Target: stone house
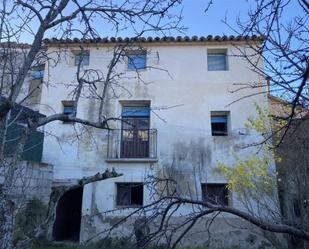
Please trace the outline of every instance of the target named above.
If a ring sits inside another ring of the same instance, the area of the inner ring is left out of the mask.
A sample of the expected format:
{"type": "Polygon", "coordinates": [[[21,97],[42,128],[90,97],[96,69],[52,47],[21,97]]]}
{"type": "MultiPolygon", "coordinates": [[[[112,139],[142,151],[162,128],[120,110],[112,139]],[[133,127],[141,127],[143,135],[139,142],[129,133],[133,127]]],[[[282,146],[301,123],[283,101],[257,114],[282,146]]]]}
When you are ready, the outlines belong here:
{"type": "MultiPolygon", "coordinates": [[[[54,166],[54,184],[69,184],[85,176],[89,176],[111,167],[124,176],[86,185],[83,189],[67,194],[59,204],[56,222],[54,228],[54,239],[73,239],[83,241],[111,226],[118,220],[140,207],[152,201],[151,193],[145,182],[151,176],[167,176],[177,180],[177,191],[183,195],[198,199],[211,198],[216,202],[243,209],[243,205],[238,199],[236,194],[226,189],[226,181],[222,175],[215,170],[219,161],[232,166],[235,161],[234,152],[244,158],[252,153],[254,149],[242,147],[255,141],[260,135],[245,128],[245,123],[250,115],[255,115],[255,103],[265,108],[268,104],[265,88],[246,88],[241,91],[234,91],[242,85],[253,83],[266,85],[264,78],[251,70],[248,62],[240,56],[242,52],[254,54],[249,46],[259,46],[260,37],[178,37],[126,39],[111,38],[92,40],[61,40],[53,39],[45,40],[46,51],[53,59],[45,64],[43,86],[37,97],[40,103],[37,110],[46,115],[62,112],[93,121],[97,121],[100,101],[92,95],[89,89],[83,89],[83,95],[75,106],[72,91],[76,85],[76,71],[80,62],[82,70],[98,70],[106,76],[115,46],[123,44],[131,44],[123,60],[115,68],[123,77],[118,79],[117,86],[110,90],[103,111],[104,117],[117,117],[126,122],[112,122],[109,131],[92,128],[85,129],[78,125],[60,121],[52,122],[45,126],[46,135],[44,140],[43,161],[54,166]],[[233,102],[248,95],[252,97],[233,102]]],[[[131,225],[124,225],[117,229],[116,235],[129,235],[132,231],[131,225]]],[[[228,227],[222,223],[215,232],[220,236],[235,229],[228,227]]],[[[189,208],[183,208],[174,213],[174,217],[180,217],[189,212],[189,208]]],[[[263,69],[263,64],[258,55],[253,55],[252,59],[263,69]]],[[[226,219],[235,223],[235,218],[224,214],[220,222],[226,219]]],[[[96,84],[97,92],[102,91],[102,84],[96,84]]]]}
{"type": "MultiPolygon", "coordinates": [[[[41,200],[45,203],[48,203],[52,185],[53,171],[52,165],[46,164],[42,162],[42,156],[44,140],[44,134],[42,130],[37,129],[30,133],[25,143],[23,152],[21,156],[21,161],[13,177],[13,183],[12,194],[14,197],[16,206],[21,206],[29,199],[37,198],[41,200]]],[[[0,188],[4,182],[7,176],[7,170],[11,165],[19,143],[25,135],[25,128],[29,118],[38,119],[45,116],[33,108],[38,101],[33,102],[31,97],[27,99],[27,103],[23,101],[32,90],[34,80],[38,83],[42,79],[43,75],[34,77],[36,70],[36,66],[27,76],[23,85],[20,90],[15,104],[11,109],[5,120],[5,124],[1,130],[1,151],[4,157],[1,161],[0,178],[0,188]]],[[[9,43],[0,43],[0,57],[1,85],[0,90],[1,94],[0,99],[0,105],[4,103],[9,95],[12,88],[12,82],[17,75],[19,67],[24,59],[24,55],[29,51],[30,45],[26,44],[19,44],[13,42],[9,43]]]]}

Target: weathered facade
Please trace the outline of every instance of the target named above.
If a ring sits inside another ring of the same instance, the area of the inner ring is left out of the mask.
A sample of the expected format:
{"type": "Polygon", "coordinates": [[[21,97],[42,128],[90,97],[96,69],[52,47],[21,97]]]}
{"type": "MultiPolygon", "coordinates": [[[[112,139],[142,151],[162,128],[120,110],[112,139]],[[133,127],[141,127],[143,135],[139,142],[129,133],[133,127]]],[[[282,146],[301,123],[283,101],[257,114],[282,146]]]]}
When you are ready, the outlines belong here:
{"type": "MultiPolygon", "coordinates": [[[[250,115],[255,115],[255,103],[262,107],[266,107],[268,103],[264,88],[247,89],[233,92],[240,85],[250,83],[265,84],[265,80],[255,72],[251,71],[248,62],[239,56],[241,51],[251,52],[247,43],[259,45],[259,39],[255,37],[245,39],[227,38],[211,39],[152,39],[138,40],[128,54],[127,59],[117,65],[117,71],[123,75],[118,84],[108,91],[108,97],[105,101],[103,113],[105,117],[118,117],[127,122],[110,122],[110,131],[91,128],[85,129],[78,125],[58,121],[47,124],[45,130],[50,136],[45,137],[43,156],[43,161],[54,165],[54,184],[65,183],[103,171],[107,168],[113,168],[124,176],[87,185],[82,191],[81,211],[82,215],[80,241],[86,241],[94,235],[115,224],[118,220],[142,205],[146,205],[152,201],[150,191],[144,183],[149,176],[169,176],[177,181],[177,190],[181,195],[202,200],[205,189],[213,190],[215,194],[218,187],[224,188],[226,181],[215,169],[219,161],[232,166],[235,161],[234,152],[244,158],[255,150],[243,146],[257,140],[259,134],[245,128],[245,123],[250,115]],[[135,46],[144,51],[135,55],[135,46]],[[252,97],[233,102],[248,95],[252,97]],[[132,62],[137,67],[132,71],[132,62]]],[[[40,112],[46,115],[70,111],[70,102],[73,98],[72,89],[76,84],[76,51],[80,50],[80,41],[66,41],[50,40],[46,42],[48,52],[62,50],[57,55],[58,64],[50,63],[45,64],[44,83],[40,98],[40,112]]],[[[87,61],[81,70],[93,69],[102,71],[103,76],[107,74],[108,66],[113,55],[113,48],[127,40],[106,39],[81,43],[87,54],[87,61]]],[[[77,104],[76,116],[88,120],[97,121],[100,102],[96,99],[90,97],[89,89],[83,89],[83,93],[77,104]]],[[[231,237],[238,235],[237,228],[228,228],[223,224],[227,218],[233,223],[235,218],[224,214],[213,232],[220,237],[225,233],[229,233],[231,237]]],[[[243,209],[235,193],[229,193],[219,197],[229,205],[243,209]]],[[[124,225],[117,229],[116,235],[130,235],[133,227],[124,225]]],[[[190,207],[179,209],[174,215],[175,219],[190,211],[190,207]]],[[[204,235],[196,236],[193,240],[203,243],[204,235]]],[[[262,69],[262,63],[257,56],[253,57],[262,69]]],[[[102,86],[97,84],[97,92],[102,91],[102,86]]]]}
{"type": "MultiPolygon", "coordinates": [[[[300,227],[304,230],[308,228],[309,212],[308,206],[309,190],[306,183],[309,181],[309,145],[308,147],[309,135],[308,131],[309,125],[308,118],[309,110],[298,105],[295,110],[295,116],[289,128],[282,141],[281,140],[283,131],[279,135],[274,137],[274,142],[280,145],[276,148],[276,156],[281,160],[277,160],[276,169],[278,173],[278,191],[280,202],[281,213],[283,222],[289,225],[300,227]]],[[[273,96],[269,96],[269,106],[274,115],[283,118],[288,117],[291,113],[291,105],[280,99],[273,96]]],[[[289,248],[308,248],[308,243],[292,236],[288,238],[289,244],[289,248]]],[[[274,130],[277,130],[280,125],[281,118],[274,121],[274,130]]]]}
{"type": "MultiPolygon", "coordinates": [[[[14,182],[12,190],[12,194],[15,200],[17,205],[24,205],[26,201],[35,198],[39,199],[47,204],[50,196],[53,178],[53,166],[42,162],[42,156],[44,140],[44,134],[42,130],[36,129],[27,136],[20,162],[19,161],[18,166],[14,173],[14,182]]],[[[5,139],[3,142],[3,148],[5,159],[5,163],[7,167],[12,167],[12,163],[14,159],[18,145],[25,135],[25,126],[29,118],[40,118],[45,116],[37,112],[20,104],[16,104],[11,110],[5,131],[5,139]]],[[[0,185],[3,183],[7,174],[7,169],[3,166],[0,172],[0,185]]],[[[0,97],[0,104],[4,99],[4,97],[0,97]]]]}

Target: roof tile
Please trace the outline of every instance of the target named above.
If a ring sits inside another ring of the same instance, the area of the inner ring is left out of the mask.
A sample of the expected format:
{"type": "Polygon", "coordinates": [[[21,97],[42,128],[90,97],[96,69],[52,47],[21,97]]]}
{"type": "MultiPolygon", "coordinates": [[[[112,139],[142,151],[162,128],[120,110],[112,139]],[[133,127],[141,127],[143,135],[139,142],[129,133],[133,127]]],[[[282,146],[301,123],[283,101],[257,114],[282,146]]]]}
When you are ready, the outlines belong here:
{"type": "Polygon", "coordinates": [[[44,42],[46,45],[51,44],[64,44],[85,43],[127,43],[136,42],[155,43],[160,42],[164,43],[169,42],[203,42],[207,41],[208,42],[213,41],[217,42],[224,41],[263,41],[265,37],[256,35],[248,36],[249,35],[243,36],[240,35],[236,36],[232,35],[228,36],[224,35],[223,36],[215,35],[217,36],[208,35],[207,37],[203,36],[197,37],[199,36],[191,36],[193,37],[185,36],[180,36],[174,37],[170,36],[158,37],[132,37],[134,38],[126,37],[110,37],[91,39],[81,39],[77,38],[69,39],[58,39],[56,38],[44,39],[44,42]]]}

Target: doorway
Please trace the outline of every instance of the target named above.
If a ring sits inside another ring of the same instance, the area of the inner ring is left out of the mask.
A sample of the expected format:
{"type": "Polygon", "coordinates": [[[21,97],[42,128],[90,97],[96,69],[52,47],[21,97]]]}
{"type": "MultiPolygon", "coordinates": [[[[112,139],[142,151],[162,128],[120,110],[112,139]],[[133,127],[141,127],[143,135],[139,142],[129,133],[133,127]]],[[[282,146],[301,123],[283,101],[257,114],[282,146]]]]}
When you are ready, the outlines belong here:
{"type": "Polygon", "coordinates": [[[56,210],[56,219],[53,228],[53,238],[58,241],[68,240],[73,241],[79,241],[81,221],[83,188],[81,186],[80,188],[74,189],[67,192],[61,197],[58,203],[56,210]]]}
{"type": "Polygon", "coordinates": [[[150,118],[149,113],[150,115],[150,110],[149,106],[123,106],[122,118],[123,122],[122,123],[121,146],[121,158],[149,158],[149,132],[150,118]]]}

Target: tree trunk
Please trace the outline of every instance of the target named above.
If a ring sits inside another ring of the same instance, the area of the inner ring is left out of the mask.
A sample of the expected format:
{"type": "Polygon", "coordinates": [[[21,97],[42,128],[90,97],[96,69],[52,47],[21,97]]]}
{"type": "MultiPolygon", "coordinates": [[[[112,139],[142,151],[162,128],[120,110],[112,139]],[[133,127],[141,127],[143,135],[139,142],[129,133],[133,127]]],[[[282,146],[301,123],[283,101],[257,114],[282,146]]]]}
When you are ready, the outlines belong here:
{"type": "Polygon", "coordinates": [[[136,239],[137,248],[140,249],[146,249],[147,247],[148,242],[147,240],[149,236],[150,230],[148,222],[146,217],[142,217],[135,220],[134,227],[134,231],[136,239]]]}
{"type": "Polygon", "coordinates": [[[67,192],[74,189],[85,186],[87,184],[107,179],[121,176],[122,174],[115,173],[114,168],[111,173],[108,169],[103,173],[97,173],[96,175],[88,177],[84,177],[75,184],[70,186],[63,186],[53,187],[49,202],[48,207],[47,215],[44,221],[40,226],[36,228],[34,232],[34,236],[26,239],[18,243],[15,249],[27,249],[33,240],[37,239],[42,240],[52,240],[52,231],[54,223],[56,219],[56,209],[59,201],[62,196],[67,192]]]}
{"type": "Polygon", "coordinates": [[[13,239],[14,218],[14,211],[15,205],[13,201],[7,198],[2,188],[0,188],[0,240],[0,249],[12,249],[13,247],[12,243],[13,239]]]}

